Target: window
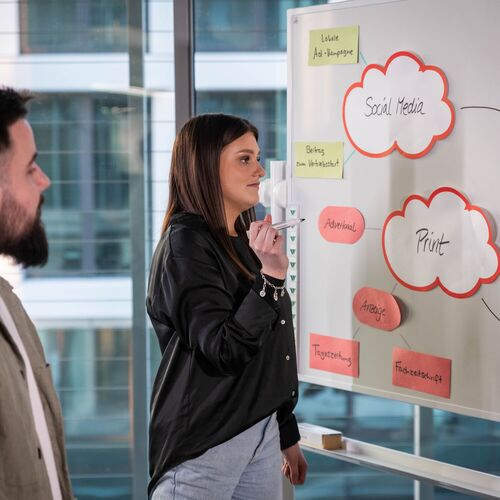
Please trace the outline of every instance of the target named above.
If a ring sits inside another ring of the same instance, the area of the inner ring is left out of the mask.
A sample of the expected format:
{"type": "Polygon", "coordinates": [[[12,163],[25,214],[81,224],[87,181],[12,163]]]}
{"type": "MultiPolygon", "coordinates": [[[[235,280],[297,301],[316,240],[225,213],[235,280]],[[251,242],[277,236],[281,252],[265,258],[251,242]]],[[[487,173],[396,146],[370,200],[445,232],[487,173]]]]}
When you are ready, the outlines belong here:
{"type": "Polygon", "coordinates": [[[21,49],[22,53],[62,53],[127,52],[127,0],[24,0],[20,3],[21,49]]]}
{"type": "Polygon", "coordinates": [[[102,498],[102,490],[107,489],[106,498],[130,498],[132,486],[131,443],[131,330],[127,328],[56,328],[39,330],[39,334],[43,342],[47,359],[51,364],[52,373],[64,414],[67,454],[74,488],[79,498],[102,498]]]}
{"type": "Polygon", "coordinates": [[[128,118],[127,98],[123,96],[95,94],[46,94],[39,97],[32,105],[30,116],[38,147],[40,163],[52,180],[52,187],[46,192],[43,216],[51,246],[48,265],[40,269],[36,268],[29,270],[29,276],[108,275],[126,274],[130,263],[129,184],[128,118]]]}
{"type": "Polygon", "coordinates": [[[79,500],[144,498],[147,485],[147,420],[151,365],[158,363],[157,341],[147,326],[144,286],[151,249],[160,233],[156,229],[164,212],[170,150],[174,138],[173,17],[173,0],[11,0],[0,3],[2,31],[0,78],[3,85],[29,89],[36,94],[28,118],[33,127],[41,165],[53,181],[46,193],[42,216],[49,238],[49,262],[46,267],[23,270],[13,267],[6,272],[38,330],[52,369],[65,420],[67,449],[74,494],[79,500]],[[144,40],[149,52],[136,46],[128,56],[129,22],[142,27],[150,17],[155,32],[138,28],[132,41],[144,40]]]}
{"type": "Polygon", "coordinates": [[[195,46],[197,51],[203,52],[282,51],[286,51],[286,9],[324,3],[310,0],[194,0],[195,14],[195,46]]]}

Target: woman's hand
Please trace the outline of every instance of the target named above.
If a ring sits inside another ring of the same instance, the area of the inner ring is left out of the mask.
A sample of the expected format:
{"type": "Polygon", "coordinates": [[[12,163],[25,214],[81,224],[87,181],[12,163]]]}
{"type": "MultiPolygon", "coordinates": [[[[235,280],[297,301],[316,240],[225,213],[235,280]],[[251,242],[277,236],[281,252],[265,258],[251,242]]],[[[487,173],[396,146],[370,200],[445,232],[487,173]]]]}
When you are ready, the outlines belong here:
{"type": "Polygon", "coordinates": [[[305,482],[308,465],[306,460],[298,443],[282,451],[283,459],[282,472],[289,480],[292,485],[299,485],[305,482]]]}
{"type": "Polygon", "coordinates": [[[271,226],[272,220],[271,215],[266,215],[263,221],[256,221],[251,223],[248,233],[250,247],[253,249],[262,264],[261,272],[272,277],[279,279],[285,279],[288,266],[288,259],[285,253],[284,246],[284,238],[278,231],[271,226]]]}

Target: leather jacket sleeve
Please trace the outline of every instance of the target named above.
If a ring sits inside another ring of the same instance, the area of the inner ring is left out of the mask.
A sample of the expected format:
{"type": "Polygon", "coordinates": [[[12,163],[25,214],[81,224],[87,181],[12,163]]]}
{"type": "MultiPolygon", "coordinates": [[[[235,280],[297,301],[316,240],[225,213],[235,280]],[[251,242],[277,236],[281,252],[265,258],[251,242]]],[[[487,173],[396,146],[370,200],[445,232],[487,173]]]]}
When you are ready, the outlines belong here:
{"type": "Polygon", "coordinates": [[[181,341],[191,349],[198,349],[209,363],[221,374],[237,374],[258,351],[268,336],[273,334],[273,326],[278,317],[279,303],[274,306],[259,296],[254,287],[249,286],[248,294],[235,306],[235,298],[228,293],[221,270],[210,257],[209,252],[199,251],[197,256],[189,255],[179,256],[172,253],[165,259],[161,279],[162,291],[161,304],[181,341]]]}

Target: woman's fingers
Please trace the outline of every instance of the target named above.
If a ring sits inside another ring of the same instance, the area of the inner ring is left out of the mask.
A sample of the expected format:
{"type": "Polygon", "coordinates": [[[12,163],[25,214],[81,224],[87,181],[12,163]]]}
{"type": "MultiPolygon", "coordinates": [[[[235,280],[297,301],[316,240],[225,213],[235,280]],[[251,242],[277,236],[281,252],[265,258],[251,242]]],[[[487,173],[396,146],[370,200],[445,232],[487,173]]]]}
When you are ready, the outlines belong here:
{"type": "Polygon", "coordinates": [[[262,227],[263,226],[267,224],[267,225],[271,225],[272,223],[272,218],[270,214],[267,214],[264,218],[263,220],[257,221],[252,222],[250,225],[248,233],[249,233],[249,238],[250,240],[250,235],[252,235],[254,240],[257,235],[262,227]]]}
{"type": "Polygon", "coordinates": [[[249,233],[249,242],[250,246],[254,251],[260,260],[262,265],[261,272],[280,279],[284,279],[288,265],[288,261],[284,247],[284,238],[271,224],[272,218],[267,216],[263,221],[253,222],[250,227],[249,233]]]}
{"type": "Polygon", "coordinates": [[[272,226],[268,225],[266,229],[266,232],[264,234],[264,227],[261,228],[261,232],[263,235],[263,239],[262,243],[263,245],[263,249],[267,250],[268,251],[272,251],[274,248],[278,234],[276,230],[277,229],[272,228],[272,226]]]}
{"type": "Polygon", "coordinates": [[[263,221],[255,222],[251,224],[249,233],[249,242],[254,250],[268,253],[281,249],[283,238],[276,229],[272,227],[270,223],[265,220],[263,221]]]}
{"type": "Polygon", "coordinates": [[[261,227],[263,223],[263,221],[255,221],[250,224],[250,225],[248,233],[248,236],[250,244],[253,244],[261,227]]]}

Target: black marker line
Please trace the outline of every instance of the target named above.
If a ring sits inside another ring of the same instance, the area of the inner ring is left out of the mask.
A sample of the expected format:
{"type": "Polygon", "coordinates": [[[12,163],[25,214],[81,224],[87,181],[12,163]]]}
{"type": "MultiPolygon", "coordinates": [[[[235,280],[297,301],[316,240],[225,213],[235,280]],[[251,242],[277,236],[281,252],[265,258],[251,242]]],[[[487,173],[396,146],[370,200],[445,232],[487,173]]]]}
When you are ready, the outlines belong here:
{"type": "Polygon", "coordinates": [[[499,321],[500,321],[500,317],[497,316],[488,305],[485,301],[484,298],[481,298],[482,301],[487,308],[494,317],[499,321]]]}
{"type": "Polygon", "coordinates": [[[404,335],[400,334],[401,337],[404,341],[410,350],[412,350],[412,348],[411,347],[403,336],[404,335]]]}
{"type": "Polygon", "coordinates": [[[365,230],[375,230],[380,231],[381,229],[382,228],[370,227],[365,227],[365,230]]]}
{"type": "Polygon", "coordinates": [[[391,291],[391,294],[393,294],[398,284],[398,282],[396,282],[393,287],[391,291]]]}
{"type": "Polygon", "coordinates": [[[500,109],[492,107],[486,106],[465,106],[460,108],[461,109],[486,109],[500,112],[500,109]]]}
{"type": "Polygon", "coordinates": [[[362,326],[358,326],[357,330],[356,331],[353,336],[353,340],[355,338],[359,331],[361,327],[362,326]]]}

